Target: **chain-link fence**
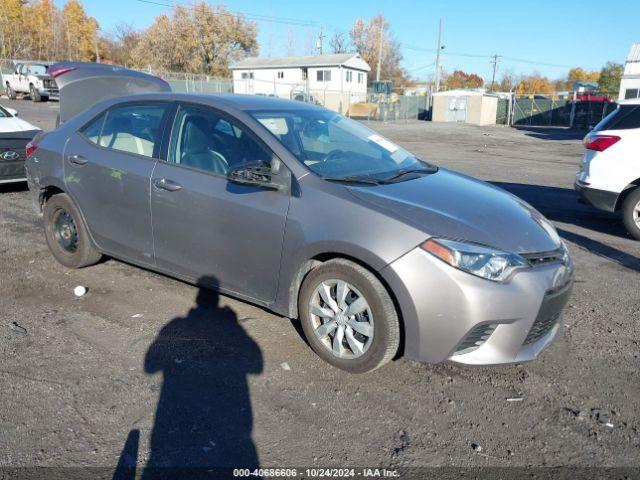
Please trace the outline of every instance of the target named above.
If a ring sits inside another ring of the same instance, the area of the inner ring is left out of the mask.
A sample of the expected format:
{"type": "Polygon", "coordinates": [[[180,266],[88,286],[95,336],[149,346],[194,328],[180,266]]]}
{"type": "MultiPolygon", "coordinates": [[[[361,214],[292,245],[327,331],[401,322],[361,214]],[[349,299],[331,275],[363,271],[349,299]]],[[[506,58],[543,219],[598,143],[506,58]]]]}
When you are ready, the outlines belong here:
{"type": "Polygon", "coordinates": [[[496,120],[497,124],[516,126],[550,126],[569,127],[585,129],[593,127],[607,115],[617,107],[617,103],[613,101],[608,97],[590,98],[586,99],[574,98],[570,95],[536,95],[517,96],[513,95],[507,98],[500,98],[498,102],[496,120]]]}
{"type": "Polygon", "coordinates": [[[168,82],[174,92],[185,93],[233,93],[233,80],[228,78],[220,78],[202,74],[195,74],[150,70],[148,72],[160,77],[168,82]]]}

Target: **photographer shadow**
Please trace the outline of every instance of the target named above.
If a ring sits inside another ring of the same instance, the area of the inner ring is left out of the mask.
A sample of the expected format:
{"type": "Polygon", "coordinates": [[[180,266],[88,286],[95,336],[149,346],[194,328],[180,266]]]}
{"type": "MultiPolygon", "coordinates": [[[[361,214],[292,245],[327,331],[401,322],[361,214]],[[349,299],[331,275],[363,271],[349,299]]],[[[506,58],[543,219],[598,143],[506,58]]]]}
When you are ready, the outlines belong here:
{"type": "MultiPolygon", "coordinates": [[[[168,322],[161,330],[146,354],[144,366],[148,374],[163,373],[163,380],[150,439],[150,450],[148,460],[140,478],[147,479],[191,477],[194,473],[205,474],[209,469],[230,468],[256,468],[259,463],[257,452],[251,437],[253,423],[247,375],[261,373],[263,364],[261,350],[240,324],[234,311],[227,307],[219,307],[219,294],[208,288],[217,286],[213,278],[204,278],[198,283],[206,288],[201,287],[197,295],[196,304],[184,317],[177,317],[168,322]]],[[[113,479],[134,478],[139,435],[135,429],[128,436],[113,479]]]]}

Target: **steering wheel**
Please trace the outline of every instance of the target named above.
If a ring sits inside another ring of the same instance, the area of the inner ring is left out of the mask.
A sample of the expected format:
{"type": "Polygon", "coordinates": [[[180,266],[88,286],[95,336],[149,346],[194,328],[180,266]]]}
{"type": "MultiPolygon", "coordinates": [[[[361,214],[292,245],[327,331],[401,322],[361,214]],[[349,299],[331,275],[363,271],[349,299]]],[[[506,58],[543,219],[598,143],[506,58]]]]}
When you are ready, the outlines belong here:
{"type": "Polygon", "coordinates": [[[341,156],[343,156],[345,152],[343,150],[339,149],[334,149],[327,154],[322,161],[324,164],[328,161],[333,160],[340,157],[341,156]]]}

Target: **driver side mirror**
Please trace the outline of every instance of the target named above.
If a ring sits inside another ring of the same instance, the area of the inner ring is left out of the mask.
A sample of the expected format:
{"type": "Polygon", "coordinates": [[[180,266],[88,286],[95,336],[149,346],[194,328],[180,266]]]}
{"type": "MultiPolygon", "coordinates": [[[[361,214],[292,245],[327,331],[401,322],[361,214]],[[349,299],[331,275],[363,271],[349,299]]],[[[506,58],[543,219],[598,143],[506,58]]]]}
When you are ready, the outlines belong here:
{"type": "Polygon", "coordinates": [[[18,115],[18,111],[12,108],[5,108],[6,111],[10,113],[13,117],[17,117],[18,115]]]}
{"type": "Polygon", "coordinates": [[[284,189],[286,185],[282,181],[282,177],[278,175],[282,169],[281,161],[275,157],[270,163],[262,160],[242,164],[232,168],[227,172],[227,177],[230,182],[243,185],[250,185],[268,189],[277,190],[284,189]]]}

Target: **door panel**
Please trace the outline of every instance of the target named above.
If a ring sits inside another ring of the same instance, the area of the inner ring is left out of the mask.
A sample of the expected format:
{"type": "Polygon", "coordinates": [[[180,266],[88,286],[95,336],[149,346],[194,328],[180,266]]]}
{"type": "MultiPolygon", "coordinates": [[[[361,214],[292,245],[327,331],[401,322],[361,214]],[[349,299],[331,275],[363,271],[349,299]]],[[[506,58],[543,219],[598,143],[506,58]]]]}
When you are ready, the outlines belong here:
{"type": "Polygon", "coordinates": [[[65,148],[64,159],[65,183],[69,192],[77,203],[99,248],[107,253],[153,266],[153,241],[151,227],[150,180],[156,162],[155,157],[160,148],[162,129],[169,104],[154,102],[142,103],[116,105],[90,122],[78,132],[71,136],[65,148]]]}
{"type": "Polygon", "coordinates": [[[153,227],[157,265],[166,270],[196,278],[211,277],[216,278],[222,288],[260,300],[269,301],[275,298],[286,213],[289,201],[288,195],[255,187],[232,184],[224,178],[159,161],[153,175],[155,180],[164,179],[180,186],[179,190],[171,191],[152,186],[153,227]]]}
{"type": "Polygon", "coordinates": [[[224,118],[215,110],[181,106],[176,116],[169,152],[169,162],[159,161],[153,174],[151,196],[155,253],[157,265],[164,269],[198,279],[215,277],[221,288],[265,302],[273,301],[276,293],[285,223],[289,204],[289,193],[230,183],[225,176],[227,169],[249,161],[270,160],[272,154],[230,118],[224,118]]]}
{"type": "Polygon", "coordinates": [[[82,211],[90,231],[99,248],[108,253],[148,264],[153,264],[153,252],[149,201],[150,189],[149,183],[155,162],[153,158],[145,158],[116,151],[106,150],[96,146],[76,133],[70,139],[65,150],[65,183],[69,192],[82,211]]]}

